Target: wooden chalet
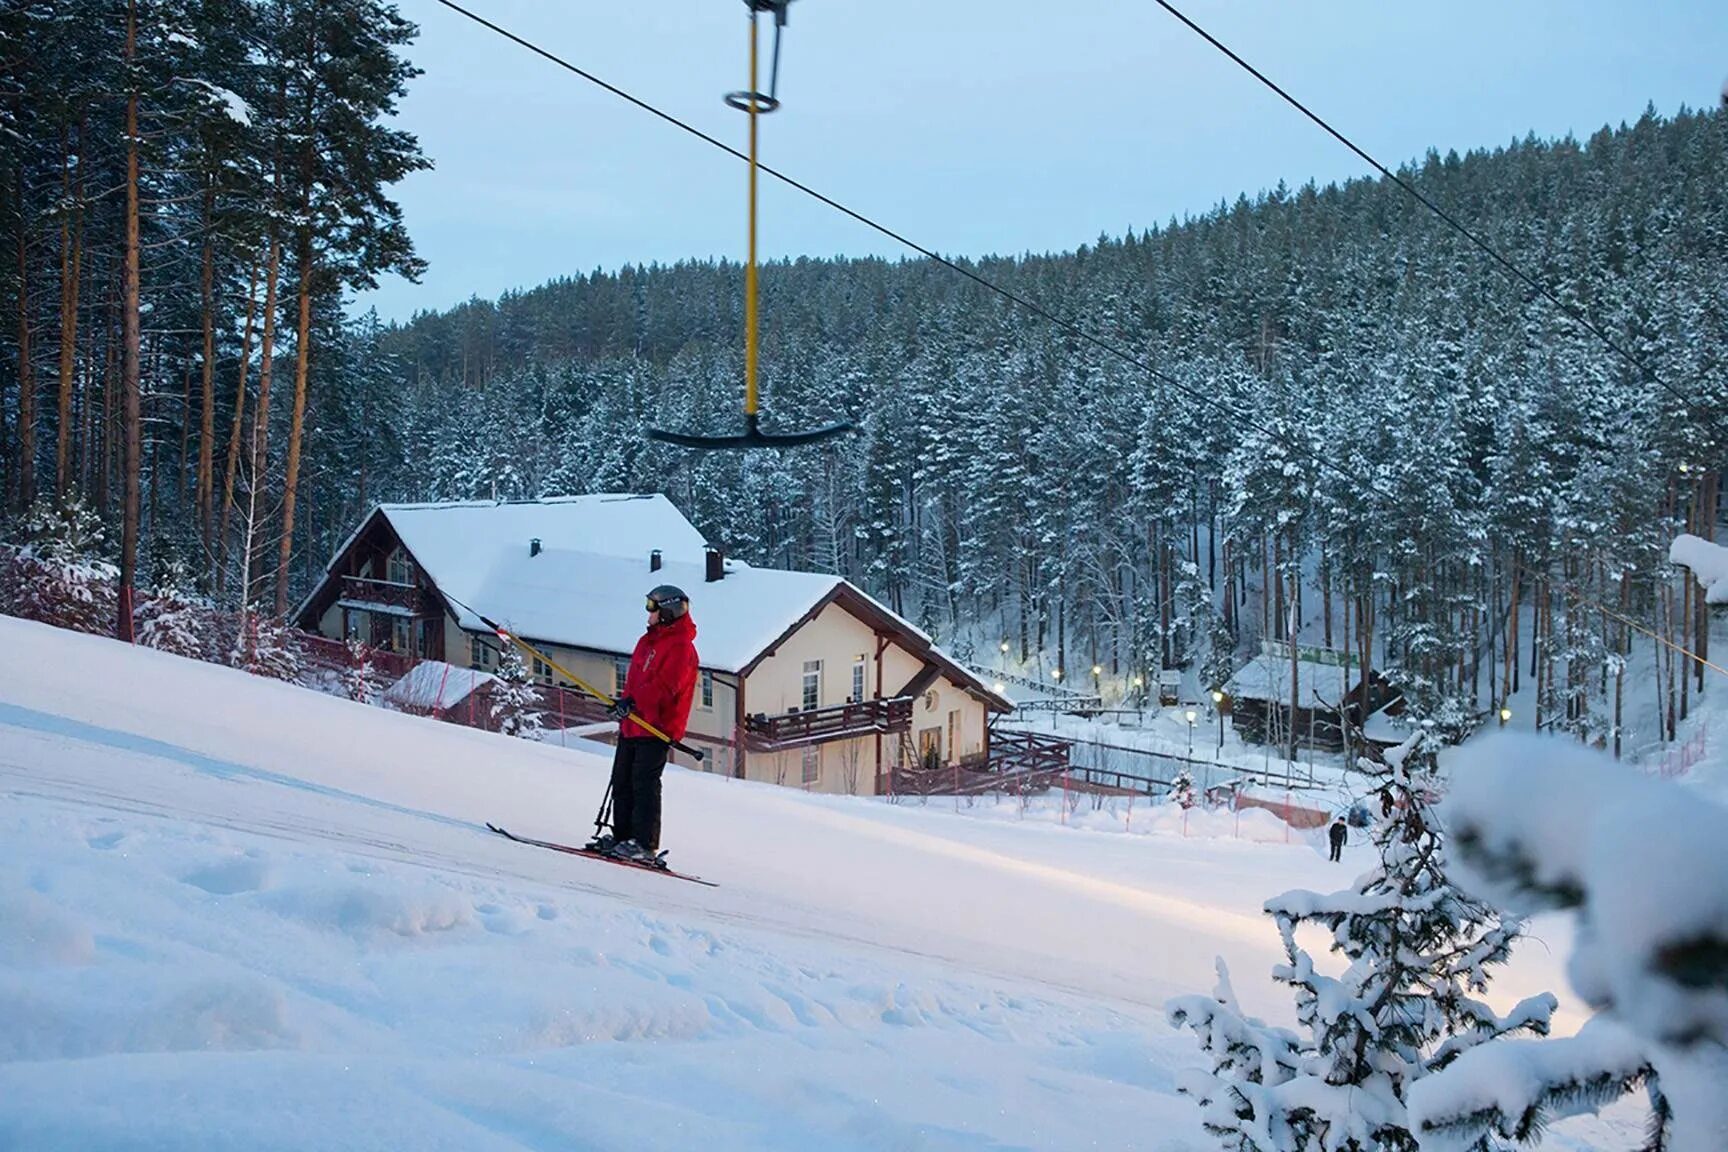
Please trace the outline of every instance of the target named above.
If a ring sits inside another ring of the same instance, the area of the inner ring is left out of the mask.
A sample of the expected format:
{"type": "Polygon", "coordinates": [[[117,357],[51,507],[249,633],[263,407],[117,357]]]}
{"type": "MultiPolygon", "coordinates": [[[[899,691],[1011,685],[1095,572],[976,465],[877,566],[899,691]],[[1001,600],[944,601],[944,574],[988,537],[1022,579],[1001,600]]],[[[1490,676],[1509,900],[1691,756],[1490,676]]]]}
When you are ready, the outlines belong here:
{"type": "Polygon", "coordinates": [[[1353,731],[1361,731],[1365,715],[1376,713],[1398,695],[1380,673],[1371,670],[1367,677],[1367,708],[1362,708],[1363,680],[1355,654],[1299,645],[1293,657],[1287,643],[1264,641],[1260,655],[1236,672],[1225,686],[1232,723],[1243,740],[1288,747],[1293,727],[1296,746],[1325,751],[1343,751],[1346,721],[1353,731]]]}
{"type": "MultiPolygon", "coordinates": [[[[380,505],[367,516],[331,558],[324,577],[295,613],[299,627],[330,637],[356,636],[374,645],[483,672],[497,671],[496,639],[477,614],[495,619],[590,685],[616,694],[645,621],[644,594],[655,585],[673,583],[689,594],[701,672],[687,740],[707,750],[704,769],[822,791],[870,794],[889,787],[899,767],[989,762],[992,717],[1012,711],[1012,704],[905,620],[839,576],[754,567],[723,557],[665,497],[606,494],[523,502],[380,505]]],[[[549,721],[584,724],[599,718],[599,707],[547,665],[533,661],[549,721]]]]}

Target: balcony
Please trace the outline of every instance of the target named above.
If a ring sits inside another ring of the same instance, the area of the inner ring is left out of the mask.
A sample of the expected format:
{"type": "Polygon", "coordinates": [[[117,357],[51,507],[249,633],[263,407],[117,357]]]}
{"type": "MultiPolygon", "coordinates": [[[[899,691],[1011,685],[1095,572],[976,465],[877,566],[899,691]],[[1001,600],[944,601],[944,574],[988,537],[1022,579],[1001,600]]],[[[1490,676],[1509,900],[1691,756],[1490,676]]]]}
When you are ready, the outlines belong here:
{"type": "Polygon", "coordinates": [[[342,579],[339,605],[350,609],[413,618],[436,617],[440,611],[433,598],[425,593],[420,586],[345,575],[342,579]]]}
{"type": "Polygon", "coordinates": [[[902,733],[911,730],[913,697],[899,698],[865,701],[772,716],[758,714],[745,717],[745,736],[749,750],[766,752],[880,734],[902,733]]]}

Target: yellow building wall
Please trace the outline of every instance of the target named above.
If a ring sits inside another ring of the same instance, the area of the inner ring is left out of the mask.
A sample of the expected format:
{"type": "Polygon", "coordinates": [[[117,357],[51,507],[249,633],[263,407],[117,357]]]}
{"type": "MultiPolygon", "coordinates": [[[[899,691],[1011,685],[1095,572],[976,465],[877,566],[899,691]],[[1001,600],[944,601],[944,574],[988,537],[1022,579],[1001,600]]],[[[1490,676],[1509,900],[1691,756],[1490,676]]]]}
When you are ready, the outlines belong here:
{"type": "MultiPolygon", "coordinates": [[[[922,661],[898,644],[890,643],[878,664],[875,656],[877,641],[872,629],[836,604],[830,604],[752,671],[745,685],[747,714],[781,715],[804,708],[806,662],[822,663],[814,705],[819,708],[842,705],[854,691],[853,665],[863,660],[864,698],[890,697],[901,690],[923,667],[922,661]]],[[[828,793],[874,795],[877,776],[877,737],[817,744],[808,760],[802,747],[771,753],[750,753],[747,760],[747,778],[828,793]]],[[[946,677],[940,677],[913,704],[912,748],[917,749],[920,739],[935,740],[941,763],[984,752],[988,717],[985,706],[946,677]]],[[[901,752],[899,735],[881,738],[883,771],[893,768],[901,752]]]]}

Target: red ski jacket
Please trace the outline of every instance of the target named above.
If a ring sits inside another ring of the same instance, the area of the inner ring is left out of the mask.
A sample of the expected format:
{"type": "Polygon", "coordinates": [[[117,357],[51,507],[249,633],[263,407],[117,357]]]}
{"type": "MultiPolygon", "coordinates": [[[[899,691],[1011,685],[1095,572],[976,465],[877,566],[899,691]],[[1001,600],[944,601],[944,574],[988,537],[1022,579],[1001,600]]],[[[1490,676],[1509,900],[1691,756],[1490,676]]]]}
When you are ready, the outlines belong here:
{"type": "MultiPolygon", "coordinates": [[[[627,674],[623,693],[634,701],[635,713],[673,740],[681,740],[685,734],[698,674],[698,659],[694,643],[697,628],[687,612],[670,623],[650,626],[635,647],[627,674]]],[[[627,718],[620,726],[621,737],[648,737],[652,735],[633,720],[627,718]]]]}

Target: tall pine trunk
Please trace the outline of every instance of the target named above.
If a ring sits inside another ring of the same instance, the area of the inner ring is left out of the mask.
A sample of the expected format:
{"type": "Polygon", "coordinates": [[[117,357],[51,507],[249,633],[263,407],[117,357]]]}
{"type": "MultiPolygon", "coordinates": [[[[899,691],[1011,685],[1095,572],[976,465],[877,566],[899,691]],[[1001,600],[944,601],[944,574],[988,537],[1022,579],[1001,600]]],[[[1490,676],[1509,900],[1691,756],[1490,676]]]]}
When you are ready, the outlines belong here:
{"type": "MultiPolygon", "coordinates": [[[[1694,581],[1696,634],[1694,650],[1699,658],[1694,664],[1698,692],[1701,696],[1704,690],[1706,665],[1709,655],[1710,618],[1704,586],[1694,581]]],[[[1718,511],[1719,472],[1712,470],[1704,476],[1701,500],[1701,512],[1698,518],[1698,534],[1706,540],[1713,541],[1718,511]]]]}
{"type": "MultiPolygon", "coordinates": [[[[128,94],[126,109],[126,170],[125,243],[123,262],[122,343],[122,376],[124,439],[124,499],[117,637],[126,642],[133,640],[133,599],[139,534],[141,441],[140,347],[138,94],[135,89],[128,94]]],[[[132,67],[136,44],[136,0],[129,0],[125,52],[128,71],[132,67]]]]}
{"type": "Polygon", "coordinates": [[[76,378],[76,348],[82,267],[83,229],[82,199],[84,166],[83,159],[84,128],[80,123],[76,152],[68,146],[67,159],[77,170],[76,185],[63,176],[66,204],[62,227],[62,295],[56,466],[56,488],[58,496],[64,500],[73,482],[72,433],[74,426],[73,412],[76,378]]]}
{"type": "Polygon", "coordinates": [[[299,247],[300,264],[298,294],[299,307],[297,333],[295,388],[285,471],[283,503],[283,527],[279,545],[275,599],[275,614],[280,617],[286,613],[298,483],[307,395],[310,342],[310,323],[313,249],[311,232],[302,231],[299,247]]]}
{"type": "Polygon", "coordinates": [[[261,266],[253,262],[247,294],[246,314],[238,371],[238,382],[225,464],[225,474],[217,536],[216,586],[219,597],[225,593],[226,586],[229,527],[237,468],[242,448],[242,434],[246,410],[247,382],[257,306],[257,289],[261,266]]]}
{"type": "Polygon", "coordinates": [[[102,396],[102,431],[96,489],[96,501],[99,514],[106,518],[109,512],[111,496],[115,478],[114,459],[117,437],[116,399],[120,390],[119,379],[124,326],[121,315],[124,291],[116,293],[112,300],[108,322],[109,337],[103,377],[102,396]]]}
{"type": "Polygon", "coordinates": [[[212,219],[214,211],[215,183],[211,178],[204,200],[204,238],[201,274],[202,332],[202,352],[200,432],[195,504],[206,561],[212,555],[214,422],[215,418],[214,382],[215,316],[213,283],[214,277],[214,245],[212,237],[212,219]]]}
{"type": "Polygon", "coordinates": [[[18,178],[19,198],[19,221],[16,253],[18,272],[17,298],[19,381],[18,426],[19,432],[18,499],[20,508],[28,508],[35,496],[35,383],[31,356],[27,217],[23,202],[25,194],[25,171],[20,161],[18,178]]]}
{"type": "MultiPolygon", "coordinates": [[[[267,472],[270,394],[273,372],[273,361],[281,248],[279,238],[272,231],[267,266],[259,387],[253,422],[251,471],[252,503],[255,510],[257,497],[263,486],[267,472]]],[[[260,567],[262,541],[255,524],[248,524],[246,576],[242,594],[248,604],[254,597],[253,580],[260,567]]]]}

